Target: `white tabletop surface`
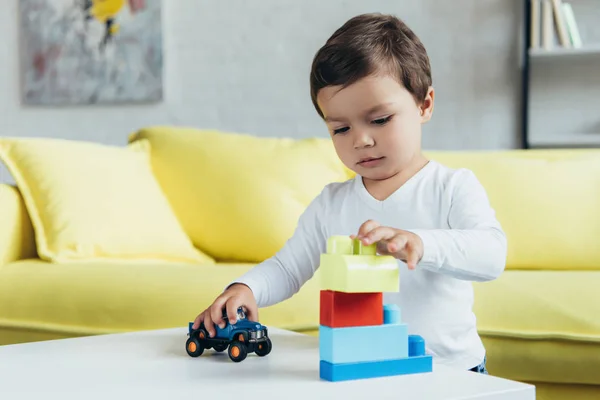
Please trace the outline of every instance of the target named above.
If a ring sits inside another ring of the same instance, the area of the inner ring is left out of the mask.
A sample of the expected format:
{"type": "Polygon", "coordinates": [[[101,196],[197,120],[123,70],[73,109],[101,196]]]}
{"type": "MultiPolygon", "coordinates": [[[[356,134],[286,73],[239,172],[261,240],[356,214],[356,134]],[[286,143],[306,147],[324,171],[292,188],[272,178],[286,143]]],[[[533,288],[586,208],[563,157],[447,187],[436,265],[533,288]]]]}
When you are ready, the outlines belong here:
{"type": "Polygon", "coordinates": [[[119,399],[257,399],[305,399],[309,400],[342,398],[347,399],[385,399],[492,399],[535,400],[535,387],[529,385],[466,371],[449,369],[435,364],[433,373],[340,382],[327,382],[319,379],[319,355],[317,338],[272,328],[268,331],[273,341],[273,350],[267,357],[260,358],[253,354],[240,363],[232,363],[225,352],[218,354],[209,349],[200,358],[190,358],[185,351],[186,329],[182,328],[39,342],[16,345],[0,346],[0,399],[66,400],[119,399]]]}

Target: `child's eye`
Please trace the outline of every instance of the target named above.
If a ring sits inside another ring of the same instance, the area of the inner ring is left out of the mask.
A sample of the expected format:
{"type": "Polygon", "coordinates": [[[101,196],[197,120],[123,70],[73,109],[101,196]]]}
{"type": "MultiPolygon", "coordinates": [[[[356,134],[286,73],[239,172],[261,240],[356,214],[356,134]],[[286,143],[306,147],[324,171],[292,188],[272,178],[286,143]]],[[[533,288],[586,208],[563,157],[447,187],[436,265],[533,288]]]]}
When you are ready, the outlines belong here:
{"type": "Polygon", "coordinates": [[[341,128],[336,129],[332,132],[334,132],[334,134],[343,133],[348,131],[349,129],[349,127],[343,127],[341,128]]]}
{"type": "Polygon", "coordinates": [[[392,115],[389,116],[384,118],[380,118],[372,121],[372,123],[379,125],[384,125],[392,119],[392,115]]]}

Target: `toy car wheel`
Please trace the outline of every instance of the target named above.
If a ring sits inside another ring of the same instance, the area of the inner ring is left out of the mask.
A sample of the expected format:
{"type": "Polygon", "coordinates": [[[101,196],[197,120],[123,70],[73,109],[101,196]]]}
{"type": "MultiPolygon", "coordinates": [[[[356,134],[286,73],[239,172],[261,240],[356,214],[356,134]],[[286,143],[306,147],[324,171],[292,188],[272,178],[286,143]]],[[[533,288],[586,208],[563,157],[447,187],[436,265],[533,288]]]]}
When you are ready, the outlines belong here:
{"type": "Polygon", "coordinates": [[[204,348],[200,343],[195,337],[191,337],[187,339],[186,344],[186,350],[189,356],[193,357],[197,357],[203,354],[204,348]]]}
{"type": "Polygon", "coordinates": [[[213,347],[215,351],[220,352],[221,352],[227,349],[228,345],[227,343],[218,343],[220,344],[215,344],[213,347]]]}
{"type": "Polygon", "coordinates": [[[203,341],[204,340],[209,337],[209,336],[206,330],[204,329],[199,329],[198,332],[198,338],[203,341]]]}
{"type": "Polygon", "coordinates": [[[266,341],[262,342],[256,344],[256,348],[255,352],[258,356],[262,357],[268,355],[271,351],[272,347],[272,343],[269,337],[268,339],[267,337],[266,341]]]}
{"type": "Polygon", "coordinates": [[[231,360],[235,362],[240,362],[244,360],[246,358],[247,354],[247,349],[245,344],[238,341],[234,341],[229,345],[229,349],[228,353],[231,360]]]}

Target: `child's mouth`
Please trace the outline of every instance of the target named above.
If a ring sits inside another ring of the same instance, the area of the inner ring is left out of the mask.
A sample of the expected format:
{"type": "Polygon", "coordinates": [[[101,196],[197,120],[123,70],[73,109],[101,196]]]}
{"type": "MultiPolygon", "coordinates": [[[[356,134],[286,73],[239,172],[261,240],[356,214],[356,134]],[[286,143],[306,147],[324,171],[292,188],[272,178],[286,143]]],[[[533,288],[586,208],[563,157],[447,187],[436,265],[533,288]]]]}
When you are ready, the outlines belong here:
{"type": "Polygon", "coordinates": [[[381,161],[386,157],[380,157],[374,158],[376,157],[369,157],[371,158],[366,158],[359,161],[358,164],[364,167],[371,167],[376,166],[381,163],[381,161]]]}

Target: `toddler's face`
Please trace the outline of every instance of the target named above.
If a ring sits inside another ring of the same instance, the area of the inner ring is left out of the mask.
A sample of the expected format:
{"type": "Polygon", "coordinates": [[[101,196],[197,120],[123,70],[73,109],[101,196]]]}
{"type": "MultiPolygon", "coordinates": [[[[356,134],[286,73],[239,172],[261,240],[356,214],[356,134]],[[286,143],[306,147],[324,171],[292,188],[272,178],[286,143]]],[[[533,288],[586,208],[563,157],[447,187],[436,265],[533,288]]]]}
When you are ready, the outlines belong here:
{"type": "Polygon", "coordinates": [[[425,103],[420,106],[416,103],[411,93],[389,75],[375,75],[364,78],[345,88],[338,87],[326,87],[319,91],[317,101],[323,113],[337,153],[343,163],[353,171],[365,178],[373,180],[383,180],[391,177],[410,164],[414,157],[419,156],[421,149],[421,124],[429,120],[433,107],[433,92],[431,88],[425,103]]]}

